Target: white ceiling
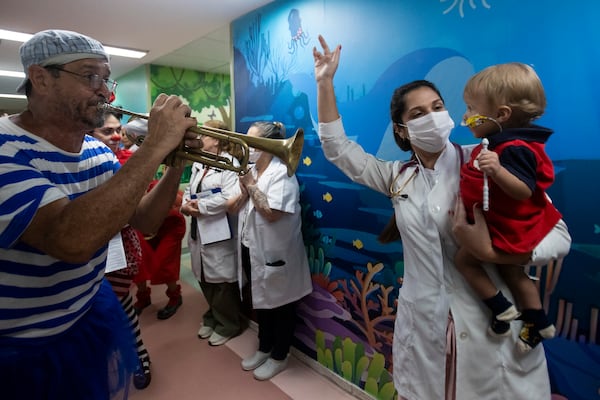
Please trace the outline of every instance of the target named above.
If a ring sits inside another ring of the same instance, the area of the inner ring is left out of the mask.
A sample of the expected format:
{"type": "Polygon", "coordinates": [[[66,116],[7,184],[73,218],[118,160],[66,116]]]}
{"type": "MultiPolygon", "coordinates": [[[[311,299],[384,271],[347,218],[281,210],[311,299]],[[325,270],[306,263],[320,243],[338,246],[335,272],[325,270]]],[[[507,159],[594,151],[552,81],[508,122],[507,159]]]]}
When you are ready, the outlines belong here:
{"type": "MultiPolygon", "coordinates": [[[[140,60],[111,56],[112,77],[117,78],[144,64],[164,65],[218,73],[229,73],[231,54],[229,23],[239,17],[272,1],[266,0],[107,0],[98,1],[79,0],[2,0],[0,7],[0,29],[17,31],[32,34],[45,29],[63,29],[76,31],[92,37],[109,46],[149,51],[147,55],[140,60]]],[[[19,42],[0,40],[0,70],[23,71],[19,56],[19,42]]],[[[21,111],[26,105],[26,101],[0,98],[0,109],[9,112],[21,111]]],[[[14,93],[21,78],[0,77],[0,93],[14,93]]]]}

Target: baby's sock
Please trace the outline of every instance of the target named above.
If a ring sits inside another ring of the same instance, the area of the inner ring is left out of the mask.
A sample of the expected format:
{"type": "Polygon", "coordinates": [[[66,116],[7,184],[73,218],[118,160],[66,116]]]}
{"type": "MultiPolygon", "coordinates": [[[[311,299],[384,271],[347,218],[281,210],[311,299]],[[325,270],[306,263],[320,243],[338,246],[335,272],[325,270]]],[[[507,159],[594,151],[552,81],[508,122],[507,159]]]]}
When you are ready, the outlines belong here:
{"type": "Polygon", "coordinates": [[[498,291],[494,297],[482,300],[486,305],[492,312],[495,318],[501,321],[511,321],[517,318],[520,314],[516,309],[514,305],[505,297],[501,291],[498,291]]]}
{"type": "Polygon", "coordinates": [[[538,345],[542,340],[552,338],[555,336],[556,332],[554,325],[550,323],[544,310],[542,309],[524,309],[521,315],[521,319],[523,320],[523,326],[521,329],[517,346],[520,352],[524,353],[528,352],[538,345]]]}

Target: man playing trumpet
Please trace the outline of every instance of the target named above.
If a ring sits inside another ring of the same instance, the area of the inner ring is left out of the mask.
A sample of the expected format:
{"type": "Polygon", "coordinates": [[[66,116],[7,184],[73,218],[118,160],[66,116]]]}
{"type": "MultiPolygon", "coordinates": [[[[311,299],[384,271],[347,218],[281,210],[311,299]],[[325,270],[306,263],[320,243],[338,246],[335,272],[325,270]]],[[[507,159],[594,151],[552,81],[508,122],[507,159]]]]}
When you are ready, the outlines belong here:
{"type": "Polygon", "coordinates": [[[22,113],[0,118],[0,281],[3,289],[0,298],[0,383],[3,399],[67,399],[107,399],[124,389],[137,363],[130,329],[117,299],[103,278],[109,242],[127,223],[144,232],[154,232],[173,203],[183,170],[183,165],[169,168],[155,189],[146,194],[146,190],[158,167],[168,154],[184,140],[189,147],[200,146],[195,134],[186,130],[196,126],[196,120],[190,117],[191,110],[175,96],[158,95],[150,113],[148,138],[121,169],[111,149],[85,133],[103,125],[104,112],[97,105],[108,101],[117,84],[109,78],[111,70],[108,56],[100,42],[76,32],[49,30],[39,32],[21,46],[20,52],[26,78],[17,90],[27,95],[29,105],[22,113]]]}

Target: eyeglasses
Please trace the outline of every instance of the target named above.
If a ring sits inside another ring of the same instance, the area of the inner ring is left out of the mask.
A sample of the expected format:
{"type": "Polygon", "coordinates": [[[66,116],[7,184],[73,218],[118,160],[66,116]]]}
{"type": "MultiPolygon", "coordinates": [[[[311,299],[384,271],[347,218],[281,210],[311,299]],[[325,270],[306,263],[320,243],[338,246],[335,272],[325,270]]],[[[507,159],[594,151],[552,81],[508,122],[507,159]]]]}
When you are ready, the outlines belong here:
{"type": "Polygon", "coordinates": [[[100,89],[103,84],[110,92],[114,92],[118,84],[115,80],[105,79],[96,74],[81,74],[71,71],[63,69],[57,66],[49,66],[45,68],[61,71],[72,74],[88,80],[89,84],[92,89],[96,90],[100,89]]]}

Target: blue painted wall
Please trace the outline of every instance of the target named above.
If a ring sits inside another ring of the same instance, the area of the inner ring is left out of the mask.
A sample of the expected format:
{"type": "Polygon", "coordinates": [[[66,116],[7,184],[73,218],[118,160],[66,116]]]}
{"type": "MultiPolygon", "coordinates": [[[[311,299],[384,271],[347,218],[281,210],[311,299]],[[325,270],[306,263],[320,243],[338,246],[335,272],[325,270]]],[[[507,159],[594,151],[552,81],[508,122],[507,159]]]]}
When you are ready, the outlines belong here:
{"type": "MultiPolygon", "coordinates": [[[[409,155],[400,151],[393,142],[389,116],[389,101],[394,88],[414,79],[429,79],[439,87],[457,126],[465,109],[461,93],[468,77],[488,65],[512,61],[528,63],[535,67],[546,89],[548,108],[538,123],[556,130],[546,148],[555,165],[556,181],[549,193],[568,224],[574,244],[561,269],[542,270],[540,285],[550,315],[559,329],[559,337],[545,343],[555,398],[584,399],[600,398],[600,357],[598,311],[600,304],[600,223],[598,178],[600,171],[600,101],[597,78],[600,61],[600,29],[596,28],[600,4],[594,0],[573,2],[528,0],[370,0],[308,0],[304,1],[278,1],[242,17],[232,23],[236,128],[243,133],[252,121],[264,119],[283,121],[291,135],[299,127],[306,132],[306,142],[298,177],[302,187],[305,239],[310,257],[316,295],[306,301],[301,314],[306,323],[298,331],[298,347],[320,361],[346,337],[359,346],[371,361],[377,353],[385,357],[387,371],[391,371],[391,335],[394,301],[402,282],[402,250],[400,245],[380,246],[375,239],[392,213],[388,199],[352,183],[323,158],[316,132],[316,88],[314,82],[312,48],[318,46],[317,35],[322,34],[331,46],[342,43],[341,63],[335,82],[340,111],[349,134],[366,149],[384,159],[404,159],[409,155]],[[379,286],[373,294],[360,294],[359,288],[373,283],[379,286]],[[362,309],[356,297],[368,296],[369,310],[362,309]],[[328,318],[320,318],[317,311],[327,310],[328,318]]],[[[456,127],[451,139],[461,144],[475,142],[467,128],[456,127]]],[[[366,383],[355,377],[348,378],[363,387],[366,383]]]]}

